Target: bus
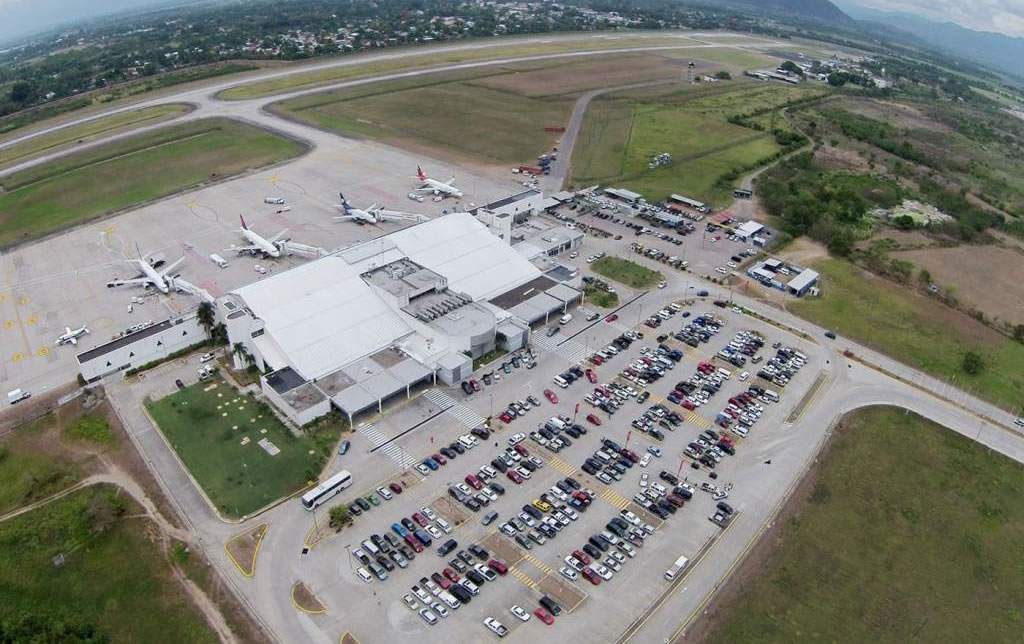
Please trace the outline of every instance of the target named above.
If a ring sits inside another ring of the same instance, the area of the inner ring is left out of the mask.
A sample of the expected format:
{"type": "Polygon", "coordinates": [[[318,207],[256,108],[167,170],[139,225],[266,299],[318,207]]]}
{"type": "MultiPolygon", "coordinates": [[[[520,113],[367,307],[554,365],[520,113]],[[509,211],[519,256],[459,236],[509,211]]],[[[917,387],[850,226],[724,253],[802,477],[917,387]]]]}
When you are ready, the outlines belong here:
{"type": "Polygon", "coordinates": [[[314,488],[302,496],[302,501],[303,505],[306,510],[312,510],[336,495],[351,485],[352,477],[350,473],[346,470],[342,470],[319,484],[314,488]]]}

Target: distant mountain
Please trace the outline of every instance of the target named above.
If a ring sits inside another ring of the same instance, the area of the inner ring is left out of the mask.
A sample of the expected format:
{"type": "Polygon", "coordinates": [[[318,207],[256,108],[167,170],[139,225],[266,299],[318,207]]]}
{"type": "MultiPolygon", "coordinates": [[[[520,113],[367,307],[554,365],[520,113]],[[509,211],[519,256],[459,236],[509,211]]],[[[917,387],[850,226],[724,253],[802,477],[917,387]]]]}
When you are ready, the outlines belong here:
{"type": "Polygon", "coordinates": [[[881,11],[854,5],[847,2],[842,4],[849,15],[857,20],[877,23],[909,33],[930,46],[979,63],[1002,72],[1019,78],[1024,77],[1024,68],[1020,65],[1024,57],[1024,38],[1016,38],[997,33],[976,31],[948,22],[939,22],[907,13],[881,11]]]}
{"type": "Polygon", "coordinates": [[[706,4],[716,4],[741,7],[748,10],[753,9],[766,13],[814,19],[820,21],[844,24],[852,23],[851,18],[829,0],[707,0],[706,4]]]}

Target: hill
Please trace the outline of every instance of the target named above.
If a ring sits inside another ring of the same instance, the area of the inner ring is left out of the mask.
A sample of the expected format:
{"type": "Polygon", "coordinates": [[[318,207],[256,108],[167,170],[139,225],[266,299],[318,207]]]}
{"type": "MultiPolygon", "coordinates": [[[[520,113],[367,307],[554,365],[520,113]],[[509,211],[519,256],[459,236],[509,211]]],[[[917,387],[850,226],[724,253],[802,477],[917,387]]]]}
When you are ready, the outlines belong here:
{"type": "Polygon", "coordinates": [[[709,4],[740,7],[748,11],[752,9],[771,14],[778,14],[793,17],[804,18],[841,24],[853,23],[851,18],[829,0],[712,0],[709,4]]]}

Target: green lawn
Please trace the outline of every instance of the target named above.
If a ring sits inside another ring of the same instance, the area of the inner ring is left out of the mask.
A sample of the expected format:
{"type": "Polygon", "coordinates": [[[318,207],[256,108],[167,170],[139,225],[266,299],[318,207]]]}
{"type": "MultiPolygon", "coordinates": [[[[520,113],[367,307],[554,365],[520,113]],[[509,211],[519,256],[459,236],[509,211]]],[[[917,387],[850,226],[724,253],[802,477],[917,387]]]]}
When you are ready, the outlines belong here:
{"type": "Polygon", "coordinates": [[[1019,410],[1024,398],[1024,345],[999,336],[968,316],[954,312],[934,300],[913,294],[887,281],[867,276],[862,270],[845,261],[832,259],[814,264],[822,276],[823,297],[805,298],[786,306],[791,312],[889,355],[896,359],[943,379],[955,379],[955,384],[1010,410],[1019,410]],[[963,354],[969,350],[978,351],[984,358],[987,367],[978,376],[970,376],[961,370],[963,354]],[[994,341],[978,341],[979,337],[994,337],[994,341]]]}
{"type": "Polygon", "coordinates": [[[1017,642],[1024,631],[1024,477],[1022,466],[944,428],[903,410],[877,407],[861,410],[845,418],[846,424],[818,465],[820,474],[806,505],[779,527],[775,548],[754,579],[744,582],[739,596],[718,608],[708,642],[1017,642]]]}
{"type": "Polygon", "coordinates": [[[384,140],[399,144],[412,143],[490,163],[512,164],[533,163],[538,155],[550,149],[558,134],[543,131],[545,126],[564,126],[572,112],[572,98],[543,99],[452,80],[471,76],[464,73],[454,76],[399,81],[303,97],[276,104],[274,109],[308,123],[343,134],[384,140]]]}
{"type": "Polygon", "coordinates": [[[141,203],[299,155],[304,149],[299,143],[240,122],[214,118],[174,125],[68,156],[0,179],[0,247],[42,236],[53,231],[141,203]]]}
{"type": "Polygon", "coordinates": [[[236,391],[219,377],[211,381],[198,383],[155,402],[146,402],[148,410],[191,473],[222,514],[229,517],[244,516],[302,488],[310,481],[317,478],[336,440],[336,435],[329,432],[298,437],[282,424],[266,405],[236,391]],[[281,451],[272,457],[257,443],[265,437],[281,451]]]}
{"type": "Polygon", "coordinates": [[[613,308],[619,305],[619,299],[617,293],[611,293],[604,290],[593,288],[587,288],[585,291],[585,298],[587,302],[597,307],[604,308],[613,308]]]}
{"type": "Polygon", "coordinates": [[[612,256],[606,256],[594,261],[590,266],[591,270],[603,276],[636,289],[650,288],[665,278],[661,273],[647,268],[629,260],[612,256]]]}
{"type": "Polygon", "coordinates": [[[6,167],[40,155],[71,146],[75,144],[91,140],[101,135],[109,135],[126,131],[139,127],[152,125],[184,114],[191,110],[190,106],[183,104],[167,104],[133,110],[96,119],[82,124],[66,127],[47,134],[42,134],[22,142],[0,149],[0,167],[6,167]]]}
{"type": "Polygon", "coordinates": [[[139,509],[123,496],[117,497],[113,488],[102,486],[87,488],[0,525],[0,639],[6,642],[215,642],[219,641],[172,575],[166,559],[157,551],[140,518],[125,518],[139,509]],[[51,559],[62,553],[66,559],[57,567],[51,559]]]}
{"type": "Polygon", "coordinates": [[[30,450],[19,449],[17,436],[0,445],[0,515],[51,495],[69,487],[81,479],[79,468],[72,463],[30,450]]]}
{"type": "Polygon", "coordinates": [[[619,92],[596,99],[589,108],[573,155],[572,182],[575,186],[599,184],[619,186],[641,193],[650,201],[661,200],[673,193],[681,193],[717,206],[732,202],[732,186],[719,179],[734,170],[754,166],[771,158],[780,150],[771,134],[728,123],[728,117],[778,105],[808,95],[806,91],[741,81],[733,81],[712,86],[659,87],[619,92]],[[652,157],[664,151],[674,156],[672,165],[652,169],[647,166],[652,157]]]}

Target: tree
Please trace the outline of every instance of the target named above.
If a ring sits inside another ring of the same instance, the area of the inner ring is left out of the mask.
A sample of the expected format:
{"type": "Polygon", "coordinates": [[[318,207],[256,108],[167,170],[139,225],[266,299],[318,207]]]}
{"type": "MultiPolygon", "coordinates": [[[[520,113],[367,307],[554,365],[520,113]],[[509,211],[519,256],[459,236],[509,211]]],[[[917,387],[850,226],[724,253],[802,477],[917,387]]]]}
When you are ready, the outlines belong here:
{"type": "Polygon", "coordinates": [[[1024,343],[1024,324],[1016,324],[1013,330],[1013,338],[1019,342],[1024,343]]]}
{"type": "Polygon", "coordinates": [[[208,337],[212,338],[212,332],[215,322],[215,313],[213,305],[210,302],[204,301],[199,304],[196,314],[198,323],[205,329],[208,337]]]}
{"type": "Polygon", "coordinates": [[[11,101],[20,104],[24,104],[30,101],[34,93],[34,88],[29,82],[22,80],[12,84],[9,96],[11,101]]]}
{"type": "Polygon", "coordinates": [[[910,230],[914,228],[915,224],[914,219],[908,215],[901,215],[893,218],[892,222],[895,227],[901,230],[910,230]]]}
{"type": "Polygon", "coordinates": [[[964,354],[962,364],[962,370],[969,375],[978,375],[984,370],[984,359],[979,353],[969,350],[964,354]]]}
{"type": "Polygon", "coordinates": [[[239,360],[241,360],[247,367],[255,364],[255,359],[244,344],[240,342],[235,342],[232,347],[232,355],[239,360]]]}
{"type": "Polygon", "coordinates": [[[341,504],[331,507],[329,511],[329,525],[339,531],[346,525],[352,521],[347,505],[341,504]]]}
{"type": "Polygon", "coordinates": [[[837,229],[829,241],[827,246],[830,253],[840,257],[847,257],[852,252],[853,246],[853,238],[851,233],[845,229],[837,229]]]}
{"type": "Polygon", "coordinates": [[[921,286],[926,287],[930,286],[932,283],[932,277],[930,273],[927,269],[921,268],[918,274],[918,281],[921,286]]]}
{"type": "Polygon", "coordinates": [[[793,62],[787,60],[780,65],[780,69],[784,71],[790,72],[799,76],[804,76],[804,72],[803,69],[793,62]]]}
{"type": "Polygon", "coordinates": [[[731,73],[725,70],[721,70],[715,74],[715,78],[722,80],[731,80],[732,78],[731,73]]]}

